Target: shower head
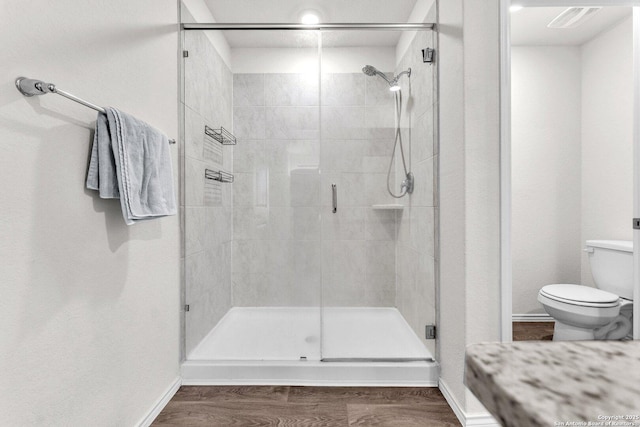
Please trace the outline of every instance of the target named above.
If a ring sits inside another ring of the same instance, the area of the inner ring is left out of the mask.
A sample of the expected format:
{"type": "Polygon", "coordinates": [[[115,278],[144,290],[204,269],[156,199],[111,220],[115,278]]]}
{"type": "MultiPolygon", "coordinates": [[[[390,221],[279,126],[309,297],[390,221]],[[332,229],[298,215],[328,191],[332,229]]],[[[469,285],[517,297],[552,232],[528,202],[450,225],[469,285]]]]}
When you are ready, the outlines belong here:
{"type": "Polygon", "coordinates": [[[377,75],[384,79],[389,85],[391,85],[391,81],[386,77],[386,75],[374,67],[370,65],[366,65],[366,66],[362,68],[362,72],[368,76],[373,76],[377,75]]]}
{"type": "Polygon", "coordinates": [[[366,66],[362,68],[363,73],[369,76],[373,76],[377,74],[378,72],[378,70],[374,67],[370,65],[366,65],[366,66]]]}
{"type": "Polygon", "coordinates": [[[389,89],[392,91],[399,91],[401,88],[398,82],[402,75],[406,74],[410,77],[411,73],[411,69],[409,69],[400,73],[392,80],[391,80],[383,73],[374,67],[370,65],[366,65],[366,66],[362,68],[362,72],[368,76],[375,76],[377,75],[385,80],[389,85],[389,89]]]}

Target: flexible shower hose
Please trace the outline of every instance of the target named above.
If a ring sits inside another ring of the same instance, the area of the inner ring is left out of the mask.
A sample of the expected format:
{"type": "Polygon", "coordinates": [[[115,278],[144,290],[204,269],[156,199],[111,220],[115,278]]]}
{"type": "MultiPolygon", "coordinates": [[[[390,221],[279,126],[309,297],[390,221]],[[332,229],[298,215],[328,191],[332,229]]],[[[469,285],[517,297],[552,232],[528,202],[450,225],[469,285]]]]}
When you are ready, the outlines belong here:
{"type": "Polygon", "coordinates": [[[408,178],[409,172],[407,169],[403,146],[401,130],[402,95],[400,91],[393,92],[395,96],[396,116],[396,129],[392,155],[391,157],[387,175],[387,189],[390,195],[395,198],[401,198],[407,194],[408,188],[405,186],[399,195],[394,194],[391,188],[390,179],[397,146],[399,145],[403,168],[404,169],[405,177],[408,178]]]}

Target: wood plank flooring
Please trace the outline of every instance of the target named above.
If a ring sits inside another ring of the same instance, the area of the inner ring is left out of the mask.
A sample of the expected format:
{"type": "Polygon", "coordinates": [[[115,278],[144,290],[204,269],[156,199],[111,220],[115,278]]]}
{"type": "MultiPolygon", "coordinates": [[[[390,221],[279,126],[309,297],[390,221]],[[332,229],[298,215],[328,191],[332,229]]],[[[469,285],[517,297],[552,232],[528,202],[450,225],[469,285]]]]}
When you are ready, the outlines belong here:
{"type": "Polygon", "coordinates": [[[332,427],[365,426],[388,427],[442,427],[461,426],[455,415],[437,388],[371,387],[312,387],[266,386],[182,386],[151,426],[157,427],[196,426],[223,426],[254,427],[263,426],[302,427],[332,427]]]}
{"type": "Polygon", "coordinates": [[[548,340],[552,340],[555,322],[513,322],[512,335],[514,341],[548,340]]]}

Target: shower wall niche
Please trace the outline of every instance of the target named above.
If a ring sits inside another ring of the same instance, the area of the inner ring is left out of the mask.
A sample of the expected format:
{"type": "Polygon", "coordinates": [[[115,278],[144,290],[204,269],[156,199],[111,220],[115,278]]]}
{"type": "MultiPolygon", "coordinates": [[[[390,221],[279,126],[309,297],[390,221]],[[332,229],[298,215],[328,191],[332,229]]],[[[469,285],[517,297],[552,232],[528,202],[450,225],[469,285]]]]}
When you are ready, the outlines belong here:
{"type": "Polygon", "coordinates": [[[435,323],[435,233],[437,210],[434,193],[437,158],[435,139],[435,67],[422,62],[421,49],[434,46],[431,30],[402,33],[354,31],[225,31],[224,36],[231,47],[227,65],[205,31],[183,31],[183,46],[190,54],[183,60],[184,124],[183,183],[185,287],[185,361],[300,361],[399,361],[432,364],[436,341],[424,339],[425,325],[435,323]],[[392,163],[396,121],[395,95],[383,79],[366,75],[360,70],[369,63],[391,76],[411,67],[411,79],[401,79],[403,115],[400,121],[408,166],[415,176],[415,192],[396,200],[387,192],[387,172],[391,168],[389,186],[397,192],[404,177],[397,155],[392,163]],[[204,126],[229,129],[237,138],[237,146],[222,146],[204,134],[204,126]],[[212,183],[205,179],[205,169],[223,170],[235,176],[232,184],[212,183]],[[337,211],[333,212],[332,187],[337,185],[337,211]]]}

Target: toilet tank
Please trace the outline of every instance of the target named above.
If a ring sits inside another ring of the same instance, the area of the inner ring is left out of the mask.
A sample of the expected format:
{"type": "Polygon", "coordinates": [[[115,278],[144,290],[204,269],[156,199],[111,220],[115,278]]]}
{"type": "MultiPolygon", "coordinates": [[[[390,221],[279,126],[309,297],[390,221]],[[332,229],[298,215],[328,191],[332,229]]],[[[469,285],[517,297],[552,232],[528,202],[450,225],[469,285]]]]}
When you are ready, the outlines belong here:
{"type": "Polygon", "coordinates": [[[633,242],[620,240],[588,240],[586,243],[586,250],[588,253],[591,271],[596,285],[599,289],[610,292],[629,300],[633,300],[633,242]]]}

